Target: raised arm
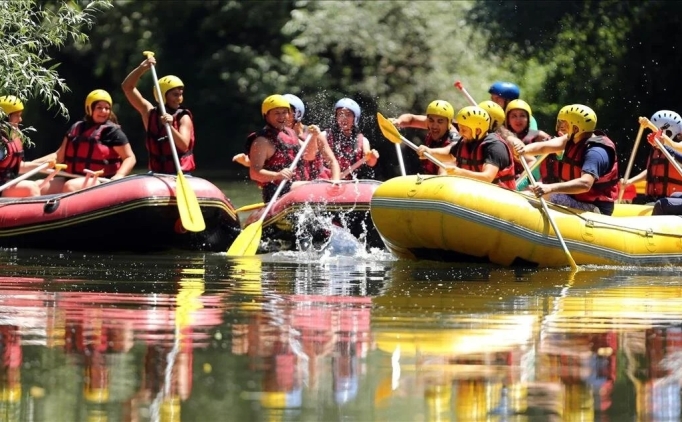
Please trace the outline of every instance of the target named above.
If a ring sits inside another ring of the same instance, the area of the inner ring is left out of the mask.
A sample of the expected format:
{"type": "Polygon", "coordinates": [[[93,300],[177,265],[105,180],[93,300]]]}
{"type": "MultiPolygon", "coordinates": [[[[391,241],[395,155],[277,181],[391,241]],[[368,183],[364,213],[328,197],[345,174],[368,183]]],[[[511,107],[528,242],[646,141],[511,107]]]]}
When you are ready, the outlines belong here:
{"type": "Polygon", "coordinates": [[[145,129],[147,128],[149,113],[154,107],[150,102],[145,99],[136,87],[137,84],[142,75],[148,71],[155,62],[154,57],[150,57],[144,60],[141,64],[130,72],[121,85],[124,93],[130,104],[138,111],[142,118],[145,129]]]}

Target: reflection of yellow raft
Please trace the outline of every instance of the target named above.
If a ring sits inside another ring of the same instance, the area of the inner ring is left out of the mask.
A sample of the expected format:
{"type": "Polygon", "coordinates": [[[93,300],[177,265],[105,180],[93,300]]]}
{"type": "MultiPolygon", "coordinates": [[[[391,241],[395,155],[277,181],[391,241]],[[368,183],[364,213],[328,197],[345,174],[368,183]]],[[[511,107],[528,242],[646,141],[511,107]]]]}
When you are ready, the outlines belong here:
{"type": "MultiPolygon", "coordinates": [[[[449,260],[485,260],[502,265],[527,264],[549,267],[567,265],[566,256],[537,200],[523,193],[509,191],[488,183],[454,176],[403,176],[386,181],[375,191],[371,203],[372,218],[388,249],[398,257],[449,260]]],[[[550,211],[571,253],[577,264],[598,264],[660,265],[682,262],[682,218],[675,216],[650,216],[650,206],[619,204],[613,217],[551,205],[550,211]]]]}

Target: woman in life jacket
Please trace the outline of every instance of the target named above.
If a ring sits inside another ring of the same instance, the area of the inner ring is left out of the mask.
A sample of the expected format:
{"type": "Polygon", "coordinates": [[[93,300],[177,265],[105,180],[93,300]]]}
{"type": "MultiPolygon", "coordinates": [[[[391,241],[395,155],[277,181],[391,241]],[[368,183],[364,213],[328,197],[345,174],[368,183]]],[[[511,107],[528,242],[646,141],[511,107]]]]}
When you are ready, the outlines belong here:
{"type": "Polygon", "coordinates": [[[349,180],[360,178],[373,178],[373,170],[369,168],[376,166],[379,155],[378,151],[371,148],[369,141],[360,131],[359,126],[361,114],[361,109],[357,102],[349,98],[343,98],[335,103],[335,120],[331,127],[324,131],[322,135],[331,148],[342,172],[348,169],[354,164],[365,158],[365,164],[347,175],[344,179],[349,180]]]}
{"type": "MultiPolygon", "coordinates": [[[[536,142],[541,142],[550,139],[552,136],[541,130],[531,129],[530,120],[532,117],[532,110],[528,103],[519,99],[509,102],[505,111],[505,128],[509,130],[519,139],[525,144],[536,142]]],[[[539,169],[534,170],[533,175],[536,180],[542,180],[546,183],[553,183],[559,180],[556,170],[557,154],[549,154],[540,165],[539,169]]],[[[515,157],[515,171],[517,175],[521,174],[524,170],[522,165],[517,157],[515,157]]],[[[520,181],[517,189],[522,190],[526,189],[529,183],[529,178],[520,181]]],[[[524,156],[528,164],[531,167],[538,157],[532,156],[524,156]]]]}
{"type": "Polygon", "coordinates": [[[308,129],[313,136],[293,171],[289,169],[303,143],[299,138],[295,131],[288,126],[291,112],[289,102],[283,95],[276,94],[266,97],[261,106],[261,113],[266,124],[263,128],[249,135],[246,146],[249,153],[250,166],[249,171],[250,178],[257,183],[262,190],[263,202],[270,202],[281,181],[290,181],[294,183],[287,183],[281,191],[282,195],[309,180],[308,167],[304,162],[314,160],[317,150],[317,144],[316,139],[319,135],[319,128],[312,124],[308,129]]]}
{"type": "MultiPolygon", "coordinates": [[[[5,116],[0,127],[0,184],[3,184],[15,178],[20,174],[31,170],[41,164],[23,161],[24,155],[23,141],[19,127],[22,121],[22,115],[24,108],[23,102],[13,95],[9,95],[0,97],[0,106],[5,116]]],[[[40,189],[38,183],[32,180],[23,180],[3,190],[0,195],[4,197],[27,197],[40,195],[40,189]]]]}
{"type": "Polygon", "coordinates": [[[425,152],[442,161],[454,161],[454,167],[446,163],[446,170],[447,174],[466,177],[499,185],[501,187],[512,190],[516,188],[515,182],[512,150],[496,132],[490,132],[491,126],[491,119],[489,115],[483,108],[476,106],[468,106],[460,110],[455,118],[461,137],[461,141],[446,147],[432,149],[422,145],[418,147],[418,153],[421,159],[425,159],[425,152]]]}
{"type": "MultiPolygon", "coordinates": [[[[326,179],[339,180],[339,165],[332,151],[327,142],[322,142],[322,138],[318,136],[317,141],[318,151],[316,155],[316,159],[311,161],[306,161],[308,167],[308,175],[310,180],[319,179],[326,179]]],[[[304,141],[308,134],[310,125],[306,125],[302,123],[302,119],[305,114],[305,107],[303,101],[298,97],[292,94],[284,94],[283,96],[290,104],[291,113],[287,123],[287,127],[291,128],[297,135],[300,140],[304,141]]],[[[236,162],[246,167],[250,167],[250,162],[247,149],[247,153],[236,154],[231,160],[236,162]]]]}
{"type": "Polygon", "coordinates": [[[152,173],[175,174],[181,170],[185,173],[189,173],[195,170],[195,161],[193,151],[195,147],[195,138],[193,116],[189,109],[183,107],[184,93],[184,83],[177,76],[171,75],[163,76],[158,80],[162,98],[157,97],[156,89],[152,90],[156,102],[163,101],[166,113],[162,115],[158,106],[153,104],[144,98],[136,86],[141,76],[157,63],[154,57],[150,57],[145,60],[126,77],[122,84],[122,88],[130,104],[137,110],[141,117],[146,131],[146,148],[148,152],[148,168],[152,173]],[[170,139],[166,131],[166,122],[170,127],[181,168],[176,170],[170,143],[170,139]]]}
{"type": "Polygon", "coordinates": [[[515,151],[519,154],[528,154],[563,153],[557,164],[557,173],[561,182],[553,183],[539,183],[529,189],[538,197],[547,195],[550,202],[581,210],[601,213],[607,215],[612,215],[617,194],[617,186],[619,179],[616,145],[603,132],[596,130],[597,116],[591,108],[581,104],[572,104],[564,107],[558,112],[556,129],[559,137],[542,142],[526,144],[515,142],[515,151]]]}
{"type": "MultiPolygon", "coordinates": [[[[488,91],[491,96],[490,100],[496,103],[505,110],[510,102],[519,98],[520,96],[520,89],[517,85],[510,82],[500,81],[496,81],[491,86],[488,91]]],[[[531,114],[530,119],[530,130],[538,130],[538,126],[535,119],[531,114]]]]}
{"type": "MultiPolygon", "coordinates": [[[[427,129],[427,134],[422,143],[425,146],[431,148],[439,148],[447,146],[459,140],[459,134],[453,125],[454,113],[454,109],[449,102],[442,100],[434,100],[427,106],[425,115],[417,115],[406,113],[401,115],[397,118],[391,119],[392,123],[397,127],[402,128],[410,128],[427,129]]],[[[430,174],[435,175],[439,174],[439,167],[433,163],[427,160],[421,160],[421,172],[424,174],[430,174]]]]}
{"type": "MultiPolygon", "coordinates": [[[[85,170],[97,171],[102,170],[101,176],[114,180],[124,177],[130,173],[135,165],[136,159],[126,136],[118,124],[117,119],[111,108],[113,104],[110,94],[106,90],[98,89],[89,93],[85,100],[85,117],[72,125],[64,137],[61,145],[56,153],[57,163],[63,163],[67,165],[66,172],[86,176],[85,170]]],[[[81,177],[67,180],[63,177],[56,177],[41,188],[43,194],[77,191],[85,187],[101,183],[98,179],[81,177]]]]}

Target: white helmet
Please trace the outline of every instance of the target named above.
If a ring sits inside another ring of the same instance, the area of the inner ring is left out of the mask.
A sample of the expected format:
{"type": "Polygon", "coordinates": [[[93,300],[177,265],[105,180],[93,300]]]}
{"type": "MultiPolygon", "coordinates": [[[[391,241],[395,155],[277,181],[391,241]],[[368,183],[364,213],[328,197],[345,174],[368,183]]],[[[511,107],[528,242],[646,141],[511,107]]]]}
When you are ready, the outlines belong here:
{"type": "Polygon", "coordinates": [[[659,129],[663,130],[670,139],[674,139],[678,134],[682,133],[682,117],[678,113],[668,110],[660,110],[654,114],[651,118],[651,122],[653,122],[659,129]]]}
{"type": "Polygon", "coordinates": [[[305,114],[305,107],[303,101],[298,97],[292,94],[286,94],[282,95],[288,100],[290,104],[293,109],[294,118],[296,122],[300,122],[305,114]]]}
{"type": "Polygon", "coordinates": [[[361,109],[357,102],[349,98],[342,98],[336,102],[334,109],[337,110],[343,108],[347,109],[353,112],[354,116],[354,123],[357,127],[360,121],[361,113],[361,109]]]}

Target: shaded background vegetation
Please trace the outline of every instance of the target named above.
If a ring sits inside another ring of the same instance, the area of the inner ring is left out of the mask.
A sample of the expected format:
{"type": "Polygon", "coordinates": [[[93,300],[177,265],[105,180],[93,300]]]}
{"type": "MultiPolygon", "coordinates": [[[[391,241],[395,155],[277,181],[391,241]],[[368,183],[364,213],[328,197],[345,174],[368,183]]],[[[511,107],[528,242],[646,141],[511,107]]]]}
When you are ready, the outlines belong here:
{"type": "MultiPolygon", "coordinates": [[[[373,117],[378,109],[388,117],[404,112],[422,113],[429,102],[438,98],[451,101],[456,109],[469,104],[452,84],[460,79],[479,102],[488,98],[487,88],[496,78],[514,81],[522,87],[522,97],[530,103],[541,127],[552,133],[558,108],[569,103],[583,103],[595,108],[600,124],[618,144],[622,163],[628,162],[639,115],[649,116],[661,108],[682,111],[677,73],[682,60],[679,30],[682,2],[652,1],[534,1],[512,2],[488,1],[270,1],[155,1],[113,0],[114,7],[98,15],[98,23],[88,32],[91,42],[83,46],[72,44],[54,52],[60,74],[72,90],[61,98],[71,112],[71,122],[82,116],[84,96],[95,87],[110,90],[116,103],[114,109],[133,144],[141,169],[146,163],[141,118],[126,101],[119,87],[126,74],[142,61],[142,50],[156,51],[159,75],[176,74],[186,83],[185,104],[195,113],[198,167],[202,170],[215,170],[226,176],[244,177],[245,173],[230,158],[242,150],[246,134],[262,126],[260,103],[264,97],[273,93],[294,93],[307,103],[306,122],[329,126],[334,101],[346,96],[356,99],[363,108],[362,129],[382,155],[382,178],[395,174],[395,148],[380,136],[373,117]]],[[[28,104],[24,122],[39,129],[32,137],[38,146],[28,152],[29,159],[55,150],[70,122],[35,101],[28,104]]],[[[151,100],[151,76],[145,75],[139,88],[151,100]]],[[[647,152],[641,151],[638,158],[643,161],[647,152]]]]}

